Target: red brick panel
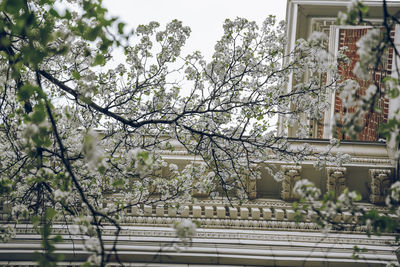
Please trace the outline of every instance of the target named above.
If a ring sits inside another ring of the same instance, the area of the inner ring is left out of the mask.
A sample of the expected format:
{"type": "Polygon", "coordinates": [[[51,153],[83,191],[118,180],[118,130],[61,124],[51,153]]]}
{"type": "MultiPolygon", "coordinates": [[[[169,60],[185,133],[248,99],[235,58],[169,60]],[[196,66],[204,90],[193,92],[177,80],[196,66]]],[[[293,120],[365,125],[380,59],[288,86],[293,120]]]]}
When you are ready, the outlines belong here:
{"type": "Polygon", "coordinates": [[[323,139],[321,138],[323,138],[324,128],[324,118],[323,116],[319,122],[318,120],[317,128],[318,126],[317,130],[318,128],[317,133],[317,138],[323,139]]]}
{"type": "MultiPolygon", "coordinates": [[[[370,70],[370,80],[364,80],[360,79],[352,72],[359,58],[357,52],[358,48],[356,44],[360,38],[367,33],[368,29],[364,28],[362,29],[340,29],[339,34],[339,49],[347,47],[346,55],[350,60],[350,65],[339,65],[339,72],[344,80],[351,79],[357,81],[360,87],[356,94],[356,99],[366,94],[366,90],[371,84],[375,84],[379,90],[383,91],[383,85],[381,82],[384,77],[391,74],[393,52],[393,48],[388,51],[388,57],[389,59],[384,66],[377,70],[370,70]]],[[[388,115],[389,101],[387,97],[382,96],[375,105],[382,110],[366,111],[363,115],[363,129],[357,136],[357,140],[372,141],[377,141],[379,137],[378,129],[380,124],[387,122],[388,115]]],[[[337,131],[338,138],[347,140],[351,138],[342,133],[341,125],[343,116],[348,113],[354,113],[356,109],[356,106],[352,107],[347,110],[342,106],[342,101],[337,93],[335,97],[335,102],[334,111],[339,117],[337,131]]],[[[394,36],[394,31],[390,34],[394,36]]]]}

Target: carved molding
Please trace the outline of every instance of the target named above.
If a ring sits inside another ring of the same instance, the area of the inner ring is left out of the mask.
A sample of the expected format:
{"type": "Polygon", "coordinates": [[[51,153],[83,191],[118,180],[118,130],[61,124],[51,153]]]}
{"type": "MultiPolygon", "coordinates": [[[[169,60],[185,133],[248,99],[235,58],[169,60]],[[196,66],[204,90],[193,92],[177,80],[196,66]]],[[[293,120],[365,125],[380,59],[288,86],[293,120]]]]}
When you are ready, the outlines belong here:
{"type": "MultiPolygon", "coordinates": [[[[181,252],[176,252],[172,245],[177,241],[174,229],[165,225],[161,227],[157,227],[150,225],[121,225],[121,230],[118,239],[118,247],[123,255],[134,255],[121,260],[128,266],[145,266],[149,264],[136,264],[141,255],[150,255],[149,265],[153,266],[155,261],[155,255],[159,256],[160,262],[165,263],[166,259],[172,257],[174,261],[180,256],[185,258],[184,263],[191,265],[188,261],[197,255],[199,259],[206,257],[215,257],[217,263],[226,256],[233,258],[232,265],[238,265],[238,258],[243,260],[240,265],[274,266],[277,255],[281,258],[285,256],[287,260],[296,257],[296,266],[309,262],[313,259],[321,259],[321,262],[314,262],[314,265],[332,265],[326,259],[334,258],[332,264],[336,266],[338,262],[344,262],[348,264],[354,246],[369,246],[367,259],[372,259],[371,264],[376,266],[377,258],[382,265],[382,259],[392,262],[396,259],[392,249],[396,244],[394,236],[368,237],[364,234],[344,233],[318,233],[311,233],[300,228],[290,228],[296,223],[276,222],[271,224],[280,225],[287,228],[275,229],[268,229],[264,227],[235,230],[234,227],[226,227],[227,223],[215,228],[198,228],[190,246],[181,252]],[[256,256],[266,256],[270,255],[274,262],[268,263],[263,257],[258,264],[251,264],[250,260],[256,256]],[[310,251],[316,253],[310,255],[310,251]]],[[[0,264],[2,266],[29,266],[36,265],[36,262],[25,260],[21,262],[19,252],[26,259],[33,259],[34,250],[40,250],[40,244],[41,236],[37,234],[37,230],[30,224],[16,224],[16,237],[10,245],[4,244],[0,250],[3,260],[0,264]],[[25,240],[29,240],[31,244],[26,244],[25,240]]],[[[60,262],[61,265],[78,266],[80,256],[84,255],[84,260],[88,257],[83,250],[84,235],[72,235],[67,225],[53,224],[52,229],[52,234],[60,234],[65,242],[59,246],[66,258],[64,262],[60,262]]],[[[102,229],[102,234],[108,245],[113,240],[116,228],[110,225],[105,225],[102,229]]],[[[225,223],[230,220],[221,220],[225,223]]],[[[110,265],[118,265],[111,262],[110,265]]]]}
{"type": "Polygon", "coordinates": [[[344,167],[326,167],[327,177],[327,191],[332,191],[334,192],[336,197],[337,197],[343,192],[347,185],[346,176],[346,168],[344,167]]]}
{"type": "MultiPolygon", "coordinates": [[[[257,190],[256,179],[250,174],[250,170],[248,170],[244,173],[245,179],[245,183],[246,191],[250,200],[256,199],[257,195],[257,190]]],[[[257,167],[257,165],[255,164],[251,164],[250,167],[253,170],[251,171],[255,171],[257,167]]]]}
{"type": "MultiPolygon", "coordinates": [[[[199,228],[196,234],[197,238],[227,239],[254,240],[259,240],[270,241],[274,240],[279,241],[288,240],[298,242],[313,242],[324,243],[347,244],[392,245],[396,244],[395,238],[368,237],[360,236],[358,239],[355,233],[365,233],[364,229],[358,228],[349,235],[343,234],[337,235],[334,233],[319,235],[312,235],[308,234],[300,235],[295,232],[320,232],[320,228],[316,224],[308,222],[298,222],[300,223],[290,222],[264,221],[257,225],[253,224],[249,221],[231,220],[227,219],[223,220],[219,220],[219,224],[212,223],[212,220],[199,219],[203,227],[199,228]],[[234,230],[236,224],[241,224],[246,225],[247,230],[240,231],[234,230]],[[268,232],[270,230],[287,230],[284,235],[278,234],[274,231],[268,232]],[[212,225],[216,228],[204,228],[205,225],[212,225]],[[220,231],[221,228],[226,231],[220,231]],[[230,226],[227,230],[226,226],[230,226]]],[[[120,239],[125,236],[132,237],[132,236],[153,237],[168,237],[175,238],[176,234],[168,225],[153,227],[144,221],[145,229],[138,225],[121,225],[120,239]]],[[[37,236],[37,230],[30,224],[16,225],[16,235],[33,235],[37,236]]],[[[54,224],[52,230],[52,234],[71,235],[67,225],[54,224]]],[[[111,226],[105,226],[102,232],[104,236],[113,236],[115,233],[115,228],[111,226]]],[[[79,239],[80,235],[73,235],[75,239],[79,239]]]]}
{"type": "MultiPolygon", "coordinates": [[[[366,155],[365,157],[352,157],[350,160],[351,163],[359,164],[363,165],[364,164],[380,164],[385,165],[392,166],[392,164],[389,158],[383,158],[371,156],[366,155]]],[[[194,160],[198,161],[202,161],[200,159],[196,158],[190,154],[186,151],[173,151],[159,150],[157,152],[163,155],[168,156],[185,156],[185,158],[194,160]]],[[[273,162],[279,161],[277,156],[272,154],[267,156],[267,158],[273,162]]],[[[317,157],[313,156],[307,156],[306,159],[312,161],[317,161],[318,159],[317,157]]]]}
{"type": "Polygon", "coordinates": [[[325,32],[327,35],[328,37],[329,35],[330,26],[336,24],[336,18],[313,18],[311,19],[312,31],[314,31],[325,32]]]}
{"type": "MultiPolygon", "coordinates": [[[[126,226],[167,226],[186,217],[200,222],[203,228],[214,228],[251,229],[272,229],[310,231],[318,232],[321,230],[316,224],[309,221],[295,222],[293,207],[282,201],[263,201],[258,203],[246,203],[241,205],[230,203],[234,206],[215,203],[181,203],[183,208],[178,211],[173,206],[163,205],[143,205],[139,207],[134,206],[126,210],[126,213],[120,217],[120,224],[126,226]]],[[[367,229],[366,226],[355,226],[351,224],[353,220],[358,220],[346,211],[337,215],[338,222],[349,223],[349,231],[366,233],[367,229]]],[[[13,221],[10,215],[2,213],[0,216],[1,223],[9,223],[13,221]]],[[[58,218],[54,224],[65,225],[64,219],[72,223],[73,219],[70,215],[65,218],[58,218]]],[[[363,203],[359,206],[374,207],[370,204],[363,203]]],[[[380,212],[388,212],[382,208],[377,210],[380,212]]],[[[24,222],[29,224],[29,221],[24,222]]]]}
{"type": "Polygon", "coordinates": [[[252,178],[249,175],[248,177],[247,175],[245,183],[246,181],[245,187],[246,185],[246,190],[248,193],[249,200],[250,199],[255,199],[257,196],[257,190],[256,183],[256,179],[252,178]]]}
{"type": "Polygon", "coordinates": [[[282,182],[282,188],[281,195],[282,199],[286,201],[291,200],[295,200],[299,199],[299,196],[293,192],[294,184],[295,186],[296,182],[300,180],[301,178],[300,172],[302,167],[301,166],[291,165],[282,165],[281,168],[284,174],[284,179],[282,182]]]}
{"type": "Polygon", "coordinates": [[[370,185],[371,189],[370,198],[370,202],[374,204],[381,204],[385,203],[385,199],[390,189],[391,181],[391,176],[390,178],[391,171],[387,169],[370,169],[369,172],[370,177],[371,181],[370,185]]]}

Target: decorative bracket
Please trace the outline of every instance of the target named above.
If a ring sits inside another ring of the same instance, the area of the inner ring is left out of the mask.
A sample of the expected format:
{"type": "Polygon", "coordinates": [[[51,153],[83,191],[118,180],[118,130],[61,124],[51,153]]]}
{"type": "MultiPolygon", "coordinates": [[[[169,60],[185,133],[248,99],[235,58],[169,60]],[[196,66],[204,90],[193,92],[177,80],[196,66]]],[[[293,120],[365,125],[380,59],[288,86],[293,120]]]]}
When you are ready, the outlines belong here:
{"type": "Polygon", "coordinates": [[[301,180],[300,170],[301,172],[301,166],[291,165],[282,165],[281,168],[284,174],[284,178],[282,182],[282,187],[281,196],[283,200],[288,200],[286,201],[294,200],[298,200],[299,196],[295,193],[294,194],[293,189],[297,181],[301,180]]]}
{"type": "Polygon", "coordinates": [[[335,197],[337,197],[343,192],[347,185],[346,180],[345,173],[346,175],[346,168],[344,167],[326,167],[327,175],[327,191],[332,191],[335,193],[335,197]]]}
{"type": "MultiPolygon", "coordinates": [[[[246,170],[243,172],[244,180],[244,185],[249,199],[255,199],[257,196],[257,181],[255,177],[252,177],[251,172],[250,170],[246,170]]],[[[257,165],[255,164],[251,164],[250,167],[252,170],[256,171],[257,165]]]]}
{"type": "Polygon", "coordinates": [[[370,168],[369,173],[371,180],[371,187],[370,202],[374,204],[382,204],[385,202],[385,198],[387,195],[390,189],[391,182],[391,178],[390,177],[391,171],[387,169],[371,169],[370,168]]]}

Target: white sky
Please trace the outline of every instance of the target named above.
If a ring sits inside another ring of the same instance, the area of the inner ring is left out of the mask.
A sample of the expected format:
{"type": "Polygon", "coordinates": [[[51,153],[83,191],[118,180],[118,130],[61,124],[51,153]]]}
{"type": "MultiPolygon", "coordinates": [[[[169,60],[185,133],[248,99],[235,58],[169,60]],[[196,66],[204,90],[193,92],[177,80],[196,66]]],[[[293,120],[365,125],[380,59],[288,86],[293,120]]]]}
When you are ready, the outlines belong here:
{"type": "Polygon", "coordinates": [[[135,28],[138,24],[145,24],[151,21],[158,21],[162,26],[174,19],[182,20],[184,26],[189,26],[192,30],[191,35],[182,53],[183,55],[199,49],[208,60],[211,57],[215,43],[219,39],[223,32],[222,27],[223,22],[227,18],[233,19],[237,17],[243,17],[249,20],[253,20],[260,24],[269,15],[276,15],[279,21],[285,19],[286,5],[286,0],[204,0],[200,1],[186,0],[103,0],[105,6],[109,11],[110,15],[120,17],[121,20],[126,23],[129,29],[135,28]]]}

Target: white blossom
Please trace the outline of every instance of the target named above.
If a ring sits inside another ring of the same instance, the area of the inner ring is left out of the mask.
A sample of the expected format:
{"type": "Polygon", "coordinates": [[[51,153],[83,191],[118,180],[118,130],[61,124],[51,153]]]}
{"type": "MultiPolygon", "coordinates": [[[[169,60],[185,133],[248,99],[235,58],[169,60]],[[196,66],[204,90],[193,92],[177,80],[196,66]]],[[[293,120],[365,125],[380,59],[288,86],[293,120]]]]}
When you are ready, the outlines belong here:
{"type": "Polygon", "coordinates": [[[380,29],[369,29],[367,33],[363,36],[360,39],[357,43],[358,48],[357,52],[360,58],[360,61],[356,63],[356,65],[353,71],[359,78],[366,80],[370,79],[370,74],[369,70],[371,67],[375,67],[376,61],[380,59],[376,57],[374,51],[380,46],[381,34],[380,29]]]}
{"type": "Polygon", "coordinates": [[[345,12],[339,11],[338,14],[338,18],[339,22],[341,25],[346,24],[348,17],[348,16],[345,12]]]}
{"type": "Polygon", "coordinates": [[[319,188],[315,187],[315,185],[313,183],[306,179],[302,179],[302,180],[297,181],[293,189],[293,193],[294,192],[300,196],[302,198],[304,198],[310,201],[314,201],[320,198],[321,192],[319,188]]]}
{"type": "Polygon", "coordinates": [[[319,32],[316,31],[312,32],[308,39],[308,42],[318,44],[323,44],[323,42],[327,41],[328,37],[327,36],[324,32],[319,32]]]}
{"type": "Polygon", "coordinates": [[[82,151],[85,156],[85,158],[87,162],[87,166],[92,170],[96,168],[102,161],[104,156],[104,152],[99,145],[98,140],[98,135],[96,131],[92,129],[90,129],[85,137],[82,147],[82,151]]]}
{"type": "Polygon", "coordinates": [[[99,238],[93,237],[89,237],[91,238],[85,239],[84,244],[84,249],[88,251],[93,252],[99,253],[101,252],[100,243],[98,239],[99,238]]]}
{"type": "Polygon", "coordinates": [[[12,225],[0,225],[0,240],[5,243],[9,241],[14,238],[16,234],[15,227],[12,225]]]}
{"type": "Polygon", "coordinates": [[[89,256],[87,260],[87,262],[94,266],[99,266],[101,263],[101,256],[96,254],[93,254],[89,256]]]}
{"type": "Polygon", "coordinates": [[[76,235],[80,233],[80,229],[79,225],[73,224],[74,225],[69,225],[69,228],[68,226],[69,231],[71,234],[76,235]]]}
{"type": "Polygon", "coordinates": [[[183,244],[186,245],[191,241],[194,236],[195,236],[197,227],[195,223],[188,219],[183,219],[183,220],[175,222],[173,226],[176,234],[183,244]]]}
{"type": "Polygon", "coordinates": [[[63,191],[59,189],[58,189],[54,191],[54,197],[56,201],[59,201],[66,198],[67,196],[68,198],[69,193],[65,191],[63,191]]]}

